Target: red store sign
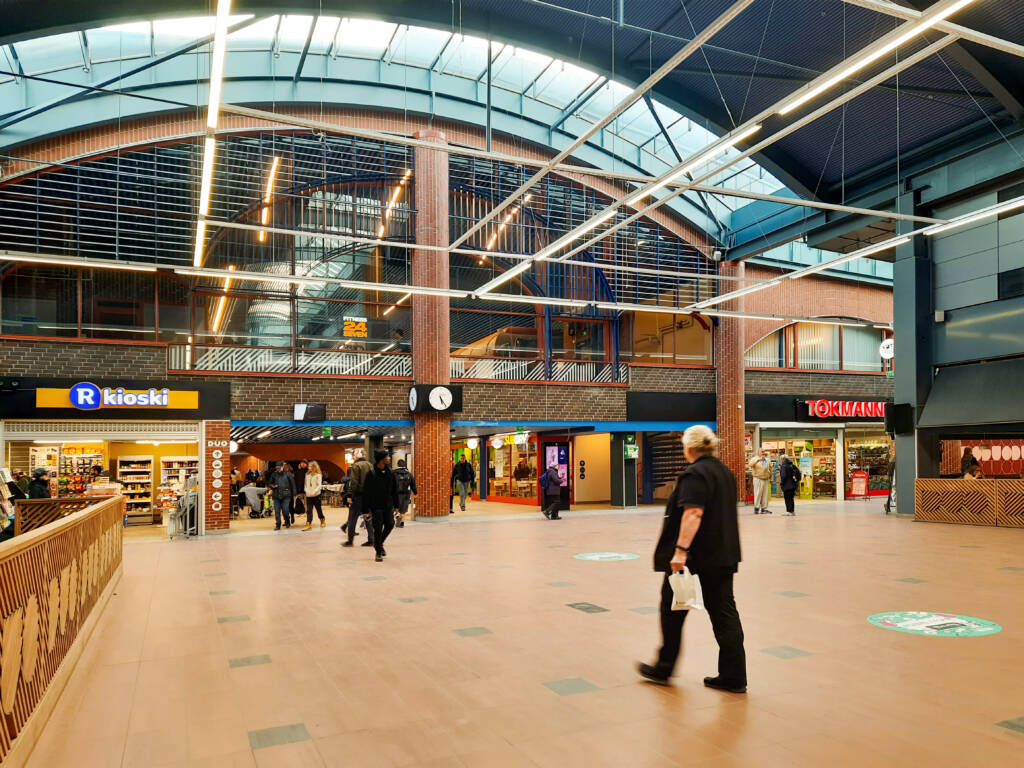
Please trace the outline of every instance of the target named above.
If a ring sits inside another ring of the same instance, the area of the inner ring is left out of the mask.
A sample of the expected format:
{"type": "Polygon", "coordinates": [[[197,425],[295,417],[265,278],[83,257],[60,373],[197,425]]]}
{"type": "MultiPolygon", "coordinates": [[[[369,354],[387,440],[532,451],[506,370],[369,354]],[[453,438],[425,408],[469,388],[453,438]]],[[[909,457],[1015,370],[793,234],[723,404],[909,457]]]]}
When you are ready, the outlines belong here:
{"type": "Polygon", "coordinates": [[[826,419],[833,420],[858,418],[863,419],[870,418],[884,420],[886,402],[819,400],[808,400],[806,403],[809,417],[813,419],[826,419]]]}

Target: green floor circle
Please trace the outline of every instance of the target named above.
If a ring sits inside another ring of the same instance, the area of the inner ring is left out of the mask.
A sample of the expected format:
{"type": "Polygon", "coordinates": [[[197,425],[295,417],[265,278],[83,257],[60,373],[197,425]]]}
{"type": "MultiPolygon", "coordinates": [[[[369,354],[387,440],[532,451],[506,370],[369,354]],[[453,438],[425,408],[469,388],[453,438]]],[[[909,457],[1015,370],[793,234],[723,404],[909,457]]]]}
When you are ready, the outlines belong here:
{"type": "Polygon", "coordinates": [[[977,637],[995,634],[1002,631],[1002,626],[987,620],[968,616],[924,611],[895,611],[875,614],[867,618],[870,624],[882,628],[912,634],[945,637],[977,637]]]}
{"type": "Polygon", "coordinates": [[[583,553],[575,554],[573,558],[588,561],[620,561],[637,559],[639,555],[632,553],[604,552],[593,552],[589,553],[583,553]]]}

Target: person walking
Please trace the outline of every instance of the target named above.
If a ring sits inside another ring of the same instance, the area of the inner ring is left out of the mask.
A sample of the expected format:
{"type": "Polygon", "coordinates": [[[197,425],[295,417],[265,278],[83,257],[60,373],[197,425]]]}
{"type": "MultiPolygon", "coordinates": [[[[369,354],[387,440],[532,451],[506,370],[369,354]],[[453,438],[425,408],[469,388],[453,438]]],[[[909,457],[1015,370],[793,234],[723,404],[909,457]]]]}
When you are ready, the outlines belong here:
{"type": "MultiPolygon", "coordinates": [[[[349,475],[348,492],[350,496],[349,514],[347,522],[340,527],[347,535],[346,541],[342,542],[342,546],[349,547],[353,546],[353,541],[360,517],[370,510],[365,509],[363,496],[365,481],[373,469],[373,465],[368,461],[365,454],[361,453],[349,469],[349,475]]],[[[369,540],[362,546],[372,546],[372,526],[368,524],[367,529],[369,540]]]]}
{"type": "Polygon", "coordinates": [[[393,470],[397,489],[399,503],[398,512],[398,517],[395,524],[399,527],[404,527],[404,517],[408,510],[412,496],[417,495],[418,491],[416,485],[415,477],[407,467],[407,463],[405,459],[399,459],[397,469],[393,470]]]}
{"type": "Polygon", "coordinates": [[[298,463],[295,472],[295,479],[297,490],[295,501],[293,502],[292,515],[292,523],[294,523],[296,516],[306,515],[305,494],[305,480],[308,470],[308,461],[302,458],[298,463]]]}
{"type": "Polygon", "coordinates": [[[802,473],[798,466],[789,459],[789,457],[784,455],[781,460],[780,469],[780,487],[783,492],[786,514],[791,516],[795,516],[795,494],[799,488],[799,484],[802,479],[802,473]]]}
{"type": "Polygon", "coordinates": [[[323,476],[317,461],[311,461],[307,466],[303,484],[305,499],[306,524],[303,530],[311,530],[314,507],[317,511],[321,527],[326,527],[326,521],[322,507],[321,492],[322,492],[323,476]]]}
{"type": "Polygon", "coordinates": [[[44,467],[37,467],[32,474],[32,479],[28,485],[28,490],[27,494],[29,499],[44,499],[51,498],[49,479],[49,471],[44,467]]]}
{"type": "Polygon", "coordinates": [[[660,610],[662,645],[655,664],[638,664],[638,673],[649,682],[668,685],[681,650],[682,632],[688,610],[672,611],[673,591],[669,581],[670,574],[687,568],[699,578],[704,602],[719,649],[717,676],[704,678],[705,687],[745,694],[747,685],[743,629],[733,596],[733,579],[741,559],[738,525],[736,477],[717,457],[718,438],[707,426],[695,425],[686,430],[682,438],[685,455],[691,465],[681,473],[667,504],[661,533],[654,554],[654,570],[665,574],[662,585],[660,610]]]}
{"type": "Polygon", "coordinates": [[[475,472],[472,465],[468,461],[464,452],[453,468],[452,475],[453,484],[460,500],[460,510],[466,512],[466,499],[475,489],[475,472]]]}
{"type": "Polygon", "coordinates": [[[754,498],[754,514],[772,514],[768,508],[771,486],[771,463],[768,458],[766,449],[760,448],[757,455],[752,458],[748,464],[753,476],[754,498]]]}
{"type": "Polygon", "coordinates": [[[272,492],[274,504],[275,520],[275,530],[280,530],[282,525],[282,516],[285,529],[291,527],[292,513],[292,503],[296,494],[296,483],[289,464],[278,462],[275,471],[271,474],[268,485],[272,492]]]}
{"type": "Polygon", "coordinates": [[[556,466],[552,465],[547,468],[541,477],[540,482],[543,491],[544,501],[544,506],[543,513],[546,518],[553,520],[560,520],[559,509],[561,502],[561,487],[562,483],[556,466]]]}
{"type": "Polygon", "coordinates": [[[397,487],[394,475],[390,467],[391,458],[388,450],[380,449],[374,452],[375,465],[365,479],[363,489],[363,499],[364,507],[371,515],[376,562],[382,562],[387,553],[384,548],[384,544],[395,524],[395,514],[399,507],[397,487]]]}

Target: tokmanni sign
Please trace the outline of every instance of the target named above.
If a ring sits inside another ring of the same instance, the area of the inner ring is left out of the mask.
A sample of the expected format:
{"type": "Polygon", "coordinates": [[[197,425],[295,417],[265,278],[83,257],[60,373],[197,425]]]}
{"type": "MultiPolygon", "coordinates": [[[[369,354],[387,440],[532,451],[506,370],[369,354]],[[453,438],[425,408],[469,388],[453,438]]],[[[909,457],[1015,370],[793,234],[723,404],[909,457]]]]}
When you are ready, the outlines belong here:
{"type": "Polygon", "coordinates": [[[797,421],[822,422],[855,422],[859,421],[868,422],[877,422],[884,421],[886,401],[835,400],[829,399],[812,399],[808,400],[795,400],[797,421]]]}

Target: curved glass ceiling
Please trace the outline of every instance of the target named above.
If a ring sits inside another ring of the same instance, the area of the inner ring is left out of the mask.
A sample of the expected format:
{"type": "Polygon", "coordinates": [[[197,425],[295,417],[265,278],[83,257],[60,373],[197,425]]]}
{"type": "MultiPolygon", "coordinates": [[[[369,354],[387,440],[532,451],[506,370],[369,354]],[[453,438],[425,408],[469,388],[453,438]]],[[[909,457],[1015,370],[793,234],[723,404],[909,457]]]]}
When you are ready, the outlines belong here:
{"type": "MultiPolygon", "coordinates": [[[[254,16],[232,16],[230,26],[253,21],[228,35],[228,52],[243,55],[262,51],[277,59],[283,54],[300,54],[309,47],[302,73],[303,79],[317,79],[327,66],[315,64],[312,57],[375,60],[384,66],[397,64],[445,74],[482,84],[487,71],[488,41],[472,36],[369,19],[329,16],[277,15],[254,20],[254,16]]],[[[49,76],[70,82],[68,86],[52,85],[42,90],[49,99],[89,82],[88,72],[96,65],[112,62],[143,60],[171,52],[213,32],[213,16],[142,21],[56,35],[0,46],[0,67],[11,73],[49,76]]],[[[492,74],[493,86],[562,111],[563,118],[594,123],[608,113],[632,88],[565,61],[494,40],[492,74]]],[[[604,148],[623,158],[645,157],[667,169],[678,164],[671,142],[683,157],[695,154],[717,138],[709,130],[652,97],[650,104],[641,98],[605,129],[614,144],[604,148]]],[[[707,181],[706,185],[770,195],[785,190],[785,185],[755,162],[745,160],[707,181]]],[[[712,215],[724,233],[733,212],[751,202],[742,198],[686,193],[712,215]]],[[[0,73],[0,104],[16,105],[15,111],[30,105],[19,92],[19,78],[0,73]]],[[[821,260],[818,251],[789,247],[785,259],[813,263],[821,260]]],[[[860,261],[850,271],[888,277],[888,270],[872,261],[860,261]]],[[[204,58],[203,65],[197,64],[197,80],[205,79],[206,45],[189,54],[204,58]]],[[[561,129],[576,133],[570,125],[561,129]]],[[[724,156],[737,156],[737,149],[724,156]]]]}

